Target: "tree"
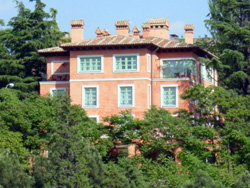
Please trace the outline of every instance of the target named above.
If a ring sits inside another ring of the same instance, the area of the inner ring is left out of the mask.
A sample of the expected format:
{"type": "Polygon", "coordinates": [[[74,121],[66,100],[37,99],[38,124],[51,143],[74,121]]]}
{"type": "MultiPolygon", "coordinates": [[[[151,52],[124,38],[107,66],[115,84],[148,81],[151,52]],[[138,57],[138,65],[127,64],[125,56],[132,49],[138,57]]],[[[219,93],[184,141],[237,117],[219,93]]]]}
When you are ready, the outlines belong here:
{"type": "Polygon", "coordinates": [[[38,181],[37,187],[39,185],[43,187],[49,186],[56,187],[89,187],[89,181],[88,176],[89,170],[86,159],[84,157],[84,147],[86,143],[83,139],[80,133],[79,124],[79,115],[80,107],[75,107],[70,106],[70,101],[68,97],[58,96],[60,97],[55,97],[56,105],[55,113],[56,125],[50,133],[49,132],[51,138],[47,145],[43,148],[48,150],[48,158],[44,158],[42,157],[35,159],[35,165],[34,176],[37,183],[38,181]],[[40,171],[46,171],[45,174],[40,173],[40,171]]]}
{"type": "Polygon", "coordinates": [[[88,177],[90,181],[90,185],[95,188],[99,188],[103,187],[105,180],[104,171],[105,173],[104,165],[101,159],[101,157],[98,151],[92,146],[86,145],[83,151],[85,160],[86,160],[86,165],[89,170],[88,175],[88,177]]]}
{"type": "Polygon", "coordinates": [[[220,85],[224,86],[230,89],[235,89],[238,93],[243,94],[249,94],[250,92],[248,88],[250,83],[249,81],[250,77],[249,49],[250,37],[250,10],[250,5],[248,0],[209,0],[209,7],[210,11],[209,15],[209,19],[205,20],[207,27],[210,31],[215,40],[215,44],[213,48],[211,48],[215,54],[219,56],[221,62],[219,63],[215,60],[210,61],[210,67],[212,63],[217,69],[219,74],[219,81],[220,85]]]}
{"type": "Polygon", "coordinates": [[[2,31],[0,31],[0,41],[3,47],[0,46],[0,87],[4,87],[10,82],[15,82],[15,87],[23,91],[33,91],[37,88],[41,73],[45,73],[45,58],[39,56],[37,52],[38,49],[54,46],[56,46],[63,35],[63,33],[59,31],[56,21],[56,10],[51,8],[50,13],[44,12],[45,4],[40,1],[42,0],[36,0],[35,5],[35,9],[32,11],[26,8],[22,2],[16,1],[18,10],[18,15],[10,20],[8,24],[10,28],[2,31]]]}
{"type": "Polygon", "coordinates": [[[27,188],[32,187],[33,182],[30,176],[26,173],[24,168],[20,164],[18,155],[15,154],[7,150],[4,150],[0,152],[0,187],[9,188],[27,188]]]}
{"type": "Polygon", "coordinates": [[[202,171],[198,171],[196,176],[194,182],[190,183],[188,183],[184,186],[187,188],[202,188],[200,187],[205,188],[221,188],[225,187],[219,184],[214,182],[211,177],[206,174],[206,173],[202,171]]]}

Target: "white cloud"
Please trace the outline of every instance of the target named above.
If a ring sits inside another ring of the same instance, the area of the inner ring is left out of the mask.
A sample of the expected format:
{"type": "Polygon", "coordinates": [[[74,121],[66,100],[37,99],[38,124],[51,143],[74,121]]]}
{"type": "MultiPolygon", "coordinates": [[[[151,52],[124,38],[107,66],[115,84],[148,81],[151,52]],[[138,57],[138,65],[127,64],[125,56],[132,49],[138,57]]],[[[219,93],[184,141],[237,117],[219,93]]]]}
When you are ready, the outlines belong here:
{"type": "Polygon", "coordinates": [[[13,1],[11,0],[0,0],[0,11],[8,11],[15,8],[15,5],[13,1]]]}
{"type": "Polygon", "coordinates": [[[177,22],[170,23],[170,27],[169,27],[171,35],[172,34],[178,34],[180,36],[184,34],[184,27],[185,23],[181,21],[175,21],[177,22]]]}

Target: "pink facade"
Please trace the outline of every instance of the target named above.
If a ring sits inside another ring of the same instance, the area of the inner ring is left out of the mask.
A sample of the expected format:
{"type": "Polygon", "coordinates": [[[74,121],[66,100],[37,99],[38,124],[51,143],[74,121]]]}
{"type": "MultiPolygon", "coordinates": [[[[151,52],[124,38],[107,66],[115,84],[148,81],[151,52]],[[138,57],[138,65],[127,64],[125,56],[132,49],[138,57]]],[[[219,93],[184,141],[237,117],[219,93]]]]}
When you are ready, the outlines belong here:
{"type": "MultiPolygon", "coordinates": [[[[187,89],[198,83],[206,85],[216,84],[214,80],[207,82],[201,75],[201,66],[198,58],[202,56],[211,56],[211,54],[193,45],[182,43],[176,40],[166,39],[168,36],[163,39],[159,36],[151,36],[164,33],[167,27],[163,27],[163,31],[152,32],[149,38],[143,38],[143,35],[136,36],[119,33],[119,35],[100,36],[98,32],[98,37],[94,39],[84,40],[63,44],[59,47],[40,50],[39,53],[47,57],[47,80],[40,82],[40,95],[53,94],[66,91],[70,96],[73,104],[81,105],[86,111],[89,116],[95,118],[100,122],[105,117],[118,113],[125,110],[130,110],[133,115],[137,118],[142,118],[145,111],[153,105],[167,109],[172,113],[180,109],[192,110],[193,106],[189,101],[182,100],[180,96],[187,89]]],[[[153,29],[159,29],[161,24],[158,27],[155,21],[153,29]]],[[[128,22],[118,22],[119,26],[128,22]]],[[[128,24],[125,29],[129,26],[128,24]]]]}

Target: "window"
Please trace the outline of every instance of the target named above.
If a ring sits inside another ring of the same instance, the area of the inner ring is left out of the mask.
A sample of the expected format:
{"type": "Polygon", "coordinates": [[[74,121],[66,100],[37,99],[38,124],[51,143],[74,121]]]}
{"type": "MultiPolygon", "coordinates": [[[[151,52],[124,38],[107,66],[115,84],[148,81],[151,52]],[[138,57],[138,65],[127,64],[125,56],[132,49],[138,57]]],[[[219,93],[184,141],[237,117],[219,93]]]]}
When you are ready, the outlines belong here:
{"type": "Polygon", "coordinates": [[[161,107],[178,107],[178,86],[176,85],[165,85],[161,86],[161,107]]]}
{"type": "Polygon", "coordinates": [[[134,105],[134,86],[132,85],[119,85],[118,88],[118,106],[121,107],[133,107],[134,105]]]}
{"type": "Polygon", "coordinates": [[[66,88],[51,88],[50,91],[51,96],[59,95],[63,95],[66,94],[66,88]]]}
{"type": "Polygon", "coordinates": [[[99,122],[99,116],[97,115],[89,115],[89,118],[97,123],[99,122]]]}
{"type": "Polygon", "coordinates": [[[212,83],[213,79],[213,69],[211,67],[209,68],[206,67],[205,63],[201,62],[201,68],[200,66],[201,72],[201,78],[204,80],[212,83]]]}
{"type": "Polygon", "coordinates": [[[97,56],[79,56],[78,59],[78,73],[89,73],[102,72],[103,70],[103,56],[99,56],[101,55],[97,56]]]}
{"type": "Polygon", "coordinates": [[[113,67],[115,72],[135,72],[139,70],[139,58],[138,54],[132,54],[130,55],[114,55],[113,60],[113,67]]]}
{"type": "Polygon", "coordinates": [[[97,108],[98,106],[98,86],[83,86],[83,92],[82,101],[83,99],[82,103],[84,108],[97,108]]]}
{"type": "Polygon", "coordinates": [[[161,64],[162,66],[162,78],[171,78],[186,77],[191,75],[196,75],[196,64],[195,60],[191,59],[169,59],[165,60],[162,60],[161,64]]]}

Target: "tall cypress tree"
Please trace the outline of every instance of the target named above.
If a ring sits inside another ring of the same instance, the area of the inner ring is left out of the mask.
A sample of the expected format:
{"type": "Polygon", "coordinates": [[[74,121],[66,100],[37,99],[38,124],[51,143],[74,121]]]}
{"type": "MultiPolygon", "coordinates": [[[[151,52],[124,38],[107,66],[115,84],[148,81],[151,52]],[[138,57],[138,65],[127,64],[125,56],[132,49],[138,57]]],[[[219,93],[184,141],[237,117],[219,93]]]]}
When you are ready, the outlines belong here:
{"type": "Polygon", "coordinates": [[[221,85],[227,88],[236,90],[238,93],[245,94],[250,94],[250,62],[249,57],[250,29],[250,5],[249,0],[209,0],[209,7],[210,11],[209,15],[209,19],[205,21],[207,27],[210,31],[212,35],[215,39],[215,47],[213,48],[214,52],[220,57],[221,64],[222,65],[218,66],[218,61],[213,61],[217,63],[217,67],[219,74],[219,80],[221,85]]]}
{"type": "Polygon", "coordinates": [[[50,13],[44,12],[45,4],[40,1],[42,0],[35,0],[35,8],[33,11],[25,7],[22,2],[16,1],[18,10],[18,14],[9,21],[8,25],[10,29],[0,31],[0,41],[3,45],[0,55],[0,87],[6,86],[10,82],[15,82],[15,87],[23,91],[33,91],[38,86],[38,82],[36,82],[40,79],[41,73],[45,73],[45,58],[39,56],[37,52],[38,49],[45,48],[57,45],[59,40],[63,35],[63,33],[59,31],[56,20],[56,15],[57,11],[51,8],[50,13]]]}

